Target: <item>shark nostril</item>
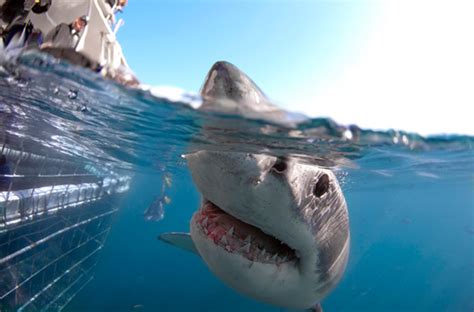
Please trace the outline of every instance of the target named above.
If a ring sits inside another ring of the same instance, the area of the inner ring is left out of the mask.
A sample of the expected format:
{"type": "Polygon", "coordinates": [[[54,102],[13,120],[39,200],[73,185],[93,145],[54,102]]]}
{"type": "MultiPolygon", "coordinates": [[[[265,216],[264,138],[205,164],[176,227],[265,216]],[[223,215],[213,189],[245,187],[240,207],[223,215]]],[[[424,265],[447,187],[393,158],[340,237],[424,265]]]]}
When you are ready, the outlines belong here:
{"type": "Polygon", "coordinates": [[[287,168],[287,164],[284,158],[278,158],[272,168],[272,170],[276,171],[278,173],[283,173],[287,168]]]}
{"type": "Polygon", "coordinates": [[[319,198],[325,194],[329,189],[329,182],[330,184],[329,178],[327,174],[325,174],[321,176],[316,184],[313,189],[313,194],[317,197],[319,198]]]}

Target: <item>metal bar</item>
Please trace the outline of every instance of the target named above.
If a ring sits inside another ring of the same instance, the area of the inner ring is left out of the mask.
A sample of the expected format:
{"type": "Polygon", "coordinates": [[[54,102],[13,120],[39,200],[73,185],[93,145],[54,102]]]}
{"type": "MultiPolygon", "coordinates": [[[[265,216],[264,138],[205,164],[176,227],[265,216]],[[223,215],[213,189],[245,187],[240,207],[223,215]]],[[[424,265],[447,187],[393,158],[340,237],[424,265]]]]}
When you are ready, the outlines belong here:
{"type": "Polygon", "coordinates": [[[15,175],[18,167],[23,157],[23,155],[24,151],[22,149],[21,154],[16,163],[12,172],[13,175],[15,175]]]}
{"type": "Polygon", "coordinates": [[[5,298],[13,292],[24,285],[27,282],[43,271],[51,265],[55,263],[68,255],[74,251],[85,245],[91,241],[94,241],[99,244],[100,247],[103,247],[103,244],[96,240],[96,238],[107,233],[110,229],[110,227],[89,239],[81,243],[75,247],[71,249],[57,258],[45,265],[34,273],[11,289],[0,297],[0,299],[4,299],[5,298]]]}
{"type": "Polygon", "coordinates": [[[68,298],[63,306],[58,309],[58,312],[62,311],[79,292],[89,283],[93,280],[94,276],[91,276],[79,289],[68,298]]]}
{"type": "Polygon", "coordinates": [[[71,174],[67,174],[59,175],[61,174],[47,175],[8,175],[9,177],[16,178],[30,178],[37,177],[46,178],[65,177],[94,177],[96,181],[97,180],[101,179],[94,175],[85,173],[77,174],[78,173],[73,173],[71,174]]]}
{"type": "MultiPolygon", "coordinates": [[[[0,249],[4,248],[4,246],[9,244],[10,243],[23,239],[28,239],[29,234],[30,235],[34,235],[43,232],[45,232],[51,228],[59,224],[64,221],[60,221],[49,225],[45,228],[40,229],[32,232],[30,232],[21,236],[18,236],[13,239],[13,240],[0,244],[0,249]]],[[[31,225],[35,223],[31,223],[27,225],[31,225]]]]}
{"type": "MultiPolygon", "coordinates": [[[[86,233],[83,229],[79,228],[77,230],[82,233],[87,235],[88,236],[90,235],[86,233]]],[[[92,238],[90,239],[94,239],[99,245],[101,245],[104,243],[102,242],[93,238],[95,238],[95,236],[92,238]]],[[[68,221],[66,218],[62,217],[61,217],[67,225],[68,221]]],[[[110,228],[111,227],[107,228],[110,229],[110,228]]],[[[99,221],[101,222],[103,221],[99,221]]],[[[98,223],[100,224],[102,223],[98,223]]]]}
{"type": "Polygon", "coordinates": [[[23,158],[27,159],[31,161],[38,162],[42,161],[42,165],[38,171],[38,172],[42,173],[41,172],[44,167],[44,164],[46,160],[50,164],[63,162],[73,166],[74,162],[70,160],[66,160],[58,158],[55,158],[47,156],[35,154],[31,152],[27,152],[23,151],[23,152],[7,147],[4,143],[2,153],[9,158],[23,158]]]}
{"type": "Polygon", "coordinates": [[[102,246],[99,246],[99,247],[77,262],[62,273],[62,274],[57,277],[50,283],[37,293],[33,296],[22,306],[18,309],[18,312],[24,311],[23,310],[23,309],[33,302],[43,293],[72,271],[86,260],[96,253],[101,249],[102,249],[102,246]]]}
{"type": "MultiPolygon", "coordinates": [[[[72,207],[88,203],[92,201],[97,201],[101,199],[102,194],[98,194],[98,197],[84,198],[82,201],[80,194],[77,194],[77,198],[68,198],[68,202],[65,206],[59,199],[55,206],[47,207],[43,202],[41,209],[38,207],[37,211],[30,214],[28,216],[31,220],[31,217],[36,216],[42,215],[46,213],[53,213],[61,209],[72,207]]],[[[19,222],[21,222],[21,218],[15,217],[15,213],[9,219],[5,209],[4,213],[6,220],[3,220],[2,224],[0,224],[0,228],[9,226],[19,222]]],[[[44,195],[48,190],[47,188],[39,188],[37,193],[29,197],[32,202],[39,201],[44,195]]],[[[22,202],[26,199],[19,192],[12,195],[9,193],[7,193],[7,197],[12,197],[15,202],[22,202]]],[[[56,194],[64,193],[64,189],[72,185],[63,185],[56,188],[56,194]]],[[[98,184],[86,184],[86,188],[90,188],[94,189],[98,188],[98,184]]],[[[4,202],[5,207],[5,192],[0,192],[0,195],[3,195],[3,201],[0,196],[0,203],[4,202]]],[[[73,184],[77,188],[73,191],[79,192],[82,185],[73,184]]],[[[109,187],[116,187],[116,185],[112,185],[109,187]]],[[[25,190],[22,192],[27,192],[30,190],[25,190]]],[[[58,200],[60,196],[58,194],[58,200]]]]}
{"type": "Polygon", "coordinates": [[[50,186],[58,186],[70,184],[99,184],[100,180],[98,177],[90,174],[81,174],[79,175],[66,174],[62,175],[7,175],[4,177],[8,177],[12,184],[10,191],[19,191],[32,188],[38,188],[50,186]]]}
{"type": "Polygon", "coordinates": [[[40,168],[38,171],[38,176],[41,176],[41,172],[42,173],[46,163],[47,158],[48,159],[50,159],[48,155],[44,157],[40,168]]]}
{"type": "MultiPolygon", "coordinates": [[[[13,231],[19,229],[23,227],[32,225],[36,223],[45,221],[55,217],[56,216],[50,215],[52,216],[48,216],[41,218],[43,219],[32,220],[28,223],[23,223],[18,225],[14,227],[10,227],[7,229],[2,229],[0,230],[0,234],[1,234],[8,231],[13,231]]],[[[0,224],[0,229],[3,225],[0,224]]]]}
{"type": "Polygon", "coordinates": [[[53,238],[57,237],[57,236],[70,230],[98,219],[111,214],[117,211],[115,208],[114,210],[101,214],[70,226],[62,229],[39,240],[34,243],[15,252],[4,258],[0,259],[0,265],[1,265],[28,251],[48,241],[53,238]]]}
{"type": "MultiPolygon", "coordinates": [[[[84,276],[88,274],[89,272],[93,267],[90,267],[92,268],[88,270],[82,274],[76,279],[67,287],[62,291],[47,305],[41,310],[45,311],[49,311],[50,306],[52,305],[59,299],[68,291],[81,280],[84,276]]],[[[91,276],[90,280],[92,278],[91,276]]]]}

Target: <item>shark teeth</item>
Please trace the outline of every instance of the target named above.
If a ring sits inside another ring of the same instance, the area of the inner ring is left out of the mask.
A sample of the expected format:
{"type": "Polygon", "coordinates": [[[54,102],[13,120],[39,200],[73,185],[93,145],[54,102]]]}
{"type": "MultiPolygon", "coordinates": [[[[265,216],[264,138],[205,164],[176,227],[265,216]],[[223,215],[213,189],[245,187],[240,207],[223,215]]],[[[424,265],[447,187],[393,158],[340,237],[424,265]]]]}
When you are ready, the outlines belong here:
{"type": "Polygon", "coordinates": [[[296,265],[297,261],[295,252],[284,246],[282,241],[277,241],[270,244],[263,240],[259,237],[260,233],[255,233],[251,231],[246,231],[245,227],[241,229],[237,224],[228,222],[224,223],[223,221],[228,221],[216,218],[213,209],[208,213],[206,209],[212,209],[206,206],[211,204],[204,202],[203,208],[194,220],[205,236],[216,245],[230,253],[238,254],[249,260],[251,265],[255,262],[271,265],[279,266],[285,263],[285,265],[296,265]]]}
{"type": "Polygon", "coordinates": [[[220,240],[220,244],[221,243],[225,245],[229,244],[228,243],[226,236],[222,236],[220,240]]]}
{"type": "Polygon", "coordinates": [[[238,250],[241,252],[249,253],[250,251],[251,244],[249,243],[247,243],[238,250]]]}

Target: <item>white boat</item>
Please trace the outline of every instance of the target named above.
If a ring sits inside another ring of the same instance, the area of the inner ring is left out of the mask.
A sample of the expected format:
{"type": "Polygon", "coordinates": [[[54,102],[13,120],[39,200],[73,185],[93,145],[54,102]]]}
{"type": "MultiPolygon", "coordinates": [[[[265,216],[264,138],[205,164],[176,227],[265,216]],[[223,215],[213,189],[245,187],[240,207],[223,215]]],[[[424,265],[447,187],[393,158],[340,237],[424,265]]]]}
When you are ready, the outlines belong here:
{"type": "MultiPolygon", "coordinates": [[[[87,17],[87,25],[82,33],[76,47],[68,47],[91,61],[91,63],[99,65],[103,75],[127,84],[138,82],[128,64],[116,36],[118,30],[123,23],[122,19],[115,21],[115,14],[118,8],[118,0],[109,1],[105,0],[53,0],[49,9],[45,12],[39,14],[29,11],[25,17],[25,23],[31,22],[34,28],[40,31],[44,36],[53,30],[59,25],[64,24],[70,24],[82,16],[87,17]]],[[[0,0],[1,7],[7,0],[0,0]]]]}

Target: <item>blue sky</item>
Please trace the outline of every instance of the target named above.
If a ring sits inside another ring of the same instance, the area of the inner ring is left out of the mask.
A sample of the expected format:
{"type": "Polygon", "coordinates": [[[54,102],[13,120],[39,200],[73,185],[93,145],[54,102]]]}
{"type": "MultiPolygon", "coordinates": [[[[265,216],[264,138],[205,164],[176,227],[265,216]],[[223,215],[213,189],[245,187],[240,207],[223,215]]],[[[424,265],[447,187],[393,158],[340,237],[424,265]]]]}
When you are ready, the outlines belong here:
{"type": "Polygon", "coordinates": [[[472,91],[474,66],[474,46],[467,37],[474,27],[474,22],[467,12],[474,12],[474,7],[470,1],[342,1],[257,0],[253,1],[130,0],[125,12],[117,17],[123,17],[126,23],[119,32],[119,37],[129,64],[145,84],[173,86],[197,92],[210,66],[217,60],[228,60],[244,70],[270,97],[289,110],[304,112],[312,116],[329,116],[342,123],[356,123],[363,127],[382,129],[393,128],[428,133],[474,133],[472,119],[466,117],[468,108],[474,104],[474,96],[472,91]]]}

